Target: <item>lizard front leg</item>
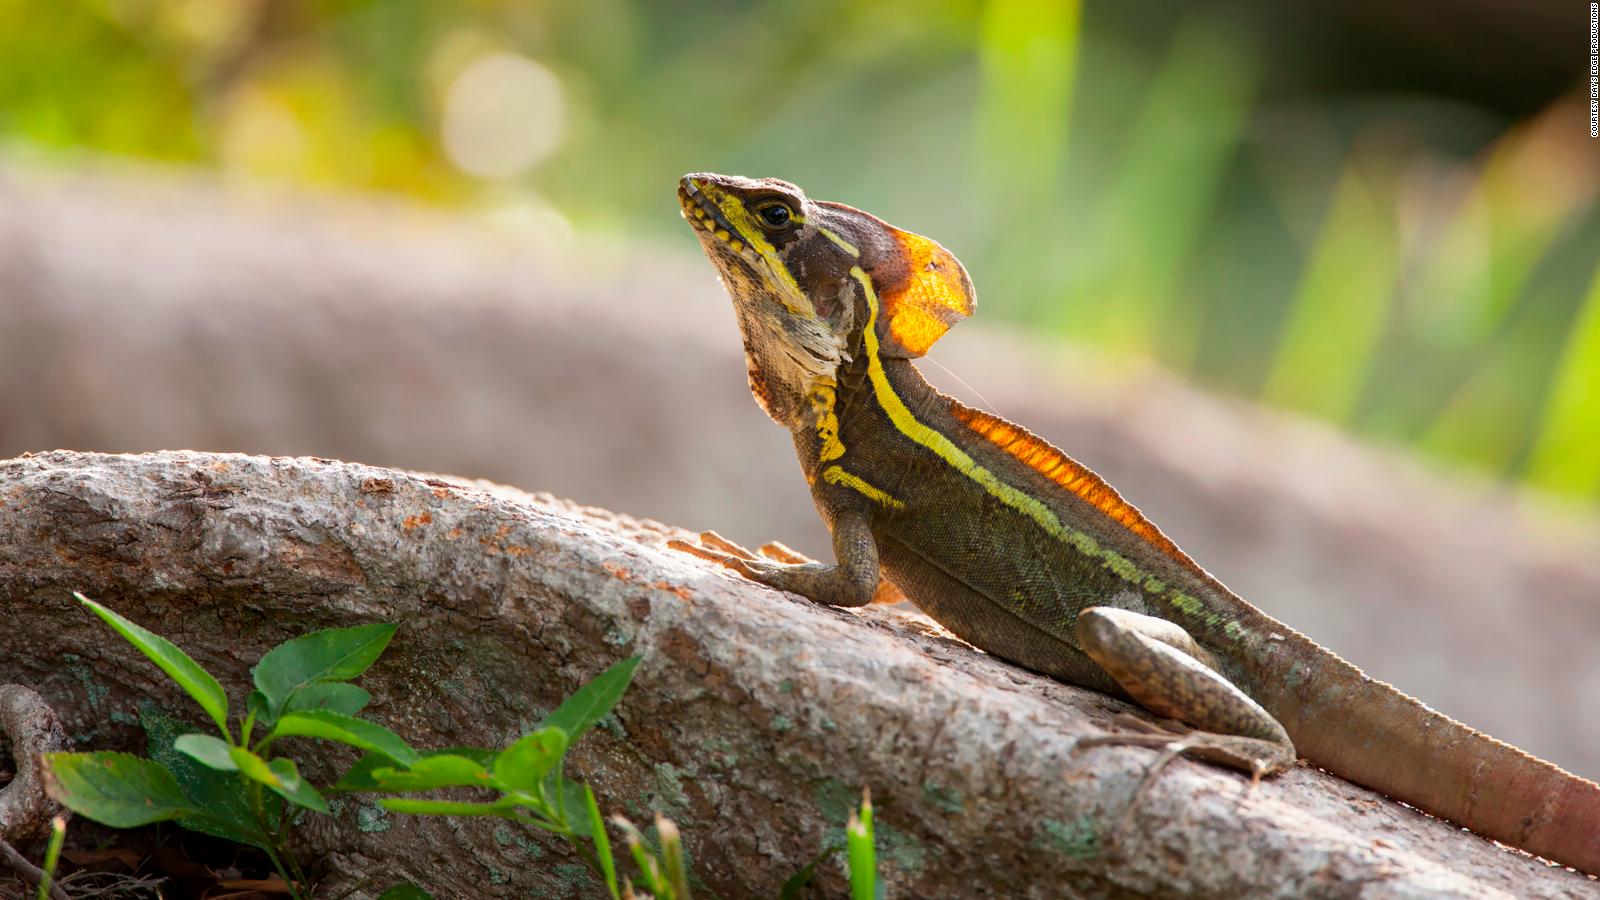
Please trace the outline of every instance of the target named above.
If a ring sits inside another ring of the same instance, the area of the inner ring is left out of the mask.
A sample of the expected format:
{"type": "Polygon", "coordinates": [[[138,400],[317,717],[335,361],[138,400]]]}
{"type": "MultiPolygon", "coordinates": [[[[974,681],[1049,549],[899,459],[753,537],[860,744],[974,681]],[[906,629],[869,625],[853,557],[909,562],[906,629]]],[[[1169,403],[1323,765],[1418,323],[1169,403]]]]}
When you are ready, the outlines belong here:
{"type": "Polygon", "coordinates": [[[1172,754],[1180,753],[1249,772],[1256,778],[1292,768],[1296,758],[1294,747],[1282,725],[1262,707],[1212,667],[1210,656],[1176,623],[1116,608],[1093,607],[1080,611],[1075,628],[1079,646],[1141,705],[1162,717],[1179,720],[1199,730],[1186,735],[1116,735],[1083,739],[1081,746],[1128,744],[1168,748],[1172,754]]]}
{"type": "Polygon", "coordinates": [[[755,581],[831,606],[858,607],[873,603],[895,603],[905,599],[896,587],[881,579],[876,545],[867,514],[850,511],[839,515],[833,522],[832,535],[837,564],[816,562],[776,542],[761,547],[762,559],[711,532],[703,533],[699,545],[673,540],[668,546],[724,565],[755,581]]]}

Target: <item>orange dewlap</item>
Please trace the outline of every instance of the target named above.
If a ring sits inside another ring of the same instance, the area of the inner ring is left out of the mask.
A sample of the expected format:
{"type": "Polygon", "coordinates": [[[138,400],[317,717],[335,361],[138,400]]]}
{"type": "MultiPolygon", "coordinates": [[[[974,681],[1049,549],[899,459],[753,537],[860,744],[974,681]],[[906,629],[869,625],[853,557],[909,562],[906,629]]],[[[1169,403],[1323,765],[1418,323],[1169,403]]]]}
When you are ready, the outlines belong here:
{"type": "Polygon", "coordinates": [[[958,260],[935,241],[896,229],[893,233],[904,254],[910,273],[904,285],[882,297],[888,339],[900,353],[891,353],[911,358],[921,356],[956,323],[972,314],[974,303],[971,282],[958,260]]]}
{"type": "Polygon", "coordinates": [[[1132,505],[1123,499],[1118,492],[1092,471],[1078,463],[1047,442],[1022,427],[951,400],[951,413],[957,420],[1017,460],[1098,509],[1140,538],[1196,572],[1203,574],[1203,570],[1132,505]]]}

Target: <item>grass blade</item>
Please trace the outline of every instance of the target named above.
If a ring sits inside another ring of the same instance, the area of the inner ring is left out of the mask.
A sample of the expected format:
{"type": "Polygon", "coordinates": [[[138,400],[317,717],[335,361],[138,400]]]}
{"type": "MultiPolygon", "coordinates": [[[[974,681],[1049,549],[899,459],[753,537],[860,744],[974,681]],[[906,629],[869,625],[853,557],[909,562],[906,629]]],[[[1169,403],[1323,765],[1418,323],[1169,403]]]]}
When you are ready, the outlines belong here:
{"type": "Polygon", "coordinates": [[[1370,184],[1354,161],[1343,175],[1327,217],[1305,268],[1264,393],[1270,401],[1343,423],[1351,417],[1387,321],[1398,272],[1399,250],[1391,196],[1378,192],[1388,187],[1370,184]]]}
{"type": "Polygon", "coordinates": [[[592,789],[586,783],[583,787],[591,834],[604,879],[611,896],[616,900],[620,897],[615,867],[615,863],[605,825],[592,789]]]}
{"type": "Polygon", "coordinates": [[[876,900],[878,891],[874,841],[873,814],[869,792],[864,791],[862,803],[858,814],[853,812],[846,828],[847,852],[852,900],[876,900]]]}
{"type": "Polygon", "coordinates": [[[66,824],[65,815],[57,815],[51,819],[51,834],[42,868],[42,873],[35,900],[48,900],[64,839],[66,824]]]}
{"type": "Polygon", "coordinates": [[[1551,490],[1600,499],[1600,455],[1594,450],[1600,443],[1600,365],[1600,268],[1597,267],[1586,299],[1570,332],[1566,348],[1558,365],[1544,413],[1544,421],[1529,464],[1528,477],[1535,484],[1551,490]]]}

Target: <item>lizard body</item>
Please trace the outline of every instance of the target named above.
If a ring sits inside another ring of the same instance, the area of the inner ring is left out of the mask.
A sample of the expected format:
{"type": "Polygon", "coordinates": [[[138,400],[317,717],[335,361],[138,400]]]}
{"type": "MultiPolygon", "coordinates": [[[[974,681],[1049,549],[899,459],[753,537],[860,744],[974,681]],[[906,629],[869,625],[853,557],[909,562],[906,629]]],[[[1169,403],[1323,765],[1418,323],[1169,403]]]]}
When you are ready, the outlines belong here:
{"type": "Polygon", "coordinates": [[[882,577],[949,630],[985,651],[1061,680],[1125,698],[1200,730],[1183,743],[1189,754],[1263,775],[1292,767],[1297,752],[1323,768],[1491,837],[1592,874],[1600,874],[1600,787],[1448,718],[1361,671],[1228,591],[1091,471],[1023,428],[942,395],[924,380],[911,361],[973,310],[974,291],[962,264],[940,246],[845,205],[813,201],[787,182],[697,173],[679,182],[679,202],[733,299],[744,340],[751,390],[769,416],[789,429],[818,509],[832,534],[837,563],[786,564],[709,554],[755,580],[835,606],[871,603],[882,577]]]}

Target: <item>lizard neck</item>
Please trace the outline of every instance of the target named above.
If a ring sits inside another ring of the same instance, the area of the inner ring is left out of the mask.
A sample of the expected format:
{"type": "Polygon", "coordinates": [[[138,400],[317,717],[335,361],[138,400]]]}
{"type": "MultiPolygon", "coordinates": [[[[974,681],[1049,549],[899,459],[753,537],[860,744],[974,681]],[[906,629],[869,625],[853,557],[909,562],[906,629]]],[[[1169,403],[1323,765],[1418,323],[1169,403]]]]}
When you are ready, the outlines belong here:
{"type": "MultiPolygon", "coordinates": [[[[802,467],[808,480],[814,482],[823,469],[844,459],[848,450],[845,423],[870,402],[866,360],[861,351],[859,333],[849,353],[831,376],[820,376],[812,382],[807,392],[803,409],[790,429],[802,467]]],[[[908,362],[892,359],[893,367],[910,369],[910,376],[929,391],[933,391],[908,362]]]]}

